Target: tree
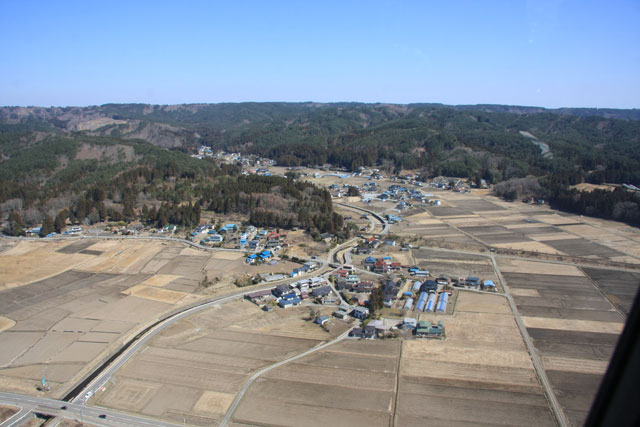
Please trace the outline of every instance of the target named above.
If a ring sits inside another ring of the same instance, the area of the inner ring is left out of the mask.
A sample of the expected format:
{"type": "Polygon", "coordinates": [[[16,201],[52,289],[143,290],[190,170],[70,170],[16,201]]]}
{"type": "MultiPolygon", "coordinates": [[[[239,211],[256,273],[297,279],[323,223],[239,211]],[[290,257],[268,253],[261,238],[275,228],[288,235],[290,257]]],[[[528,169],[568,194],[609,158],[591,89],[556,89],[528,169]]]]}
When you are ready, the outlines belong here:
{"type": "Polygon", "coordinates": [[[51,233],[55,231],[54,222],[53,218],[49,215],[45,215],[45,218],[42,225],[40,233],[40,237],[44,237],[51,233]]]}
{"type": "Polygon", "coordinates": [[[56,233],[61,233],[66,227],[66,222],[68,215],[68,210],[64,209],[58,213],[55,218],[54,224],[54,228],[56,233]]]}
{"type": "Polygon", "coordinates": [[[382,287],[376,287],[372,292],[369,300],[370,304],[371,313],[372,315],[379,310],[384,306],[385,295],[382,287]]]}
{"type": "Polygon", "coordinates": [[[347,195],[349,197],[356,197],[360,196],[360,192],[357,187],[350,186],[349,188],[348,186],[347,195]]]}
{"type": "Polygon", "coordinates": [[[13,211],[9,214],[7,227],[4,229],[4,233],[8,235],[15,236],[21,236],[25,234],[23,228],[22,218],[18,212],[13,211]]]}

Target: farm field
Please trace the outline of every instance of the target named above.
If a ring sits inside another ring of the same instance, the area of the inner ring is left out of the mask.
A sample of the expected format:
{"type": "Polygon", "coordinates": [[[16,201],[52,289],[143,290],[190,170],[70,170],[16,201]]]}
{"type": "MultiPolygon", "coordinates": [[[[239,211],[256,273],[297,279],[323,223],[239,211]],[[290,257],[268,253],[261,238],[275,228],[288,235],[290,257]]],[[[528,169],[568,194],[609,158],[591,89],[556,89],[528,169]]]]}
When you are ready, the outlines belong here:
{"type": "Polygon", "coordinates": [[[460,290],[454,315],[441,315],[433,313],[422,313],[419,320],[444,321],[446,340],[407,340],[403,342],[398,394],[397,424],[405,426],[440,425],[531,425],[531,420],[536,419],[536,425],[556,425],[526,348],[505,297],[460,290]]]}
{"type": "MultiPolygon", "coordinates": [[[[545,271],[546,264],[530,263],[537,273],[511,272],[503,270],[503,275],[514,296],[514,300],[558,399],[570,423],[577,426],[584,423],[589,410],[625,322],[625,316],[621,314],[582,271],[576,268],[568,268],[563,272],[557,268],[553,271],[545,271]]],[[[618,287],[612,285],[610,292],[629,293],[622,282],[618,287]]],[[[596,271],[592,271],[595,277],[600,278],[596,271]]]]}
{"type": "Polygon", "coordinates": [[[299,425],[318,426],[334,425],[339,426],[368,425],[373,426],[388,426],[393,412],[397,366],[400,353],[400,340],[370,341],[347,340],[333,345],[292,363],[272,370],[256,380],[248,390],[231,419],[237,424],[295,426],[299,425]]]}
{"type": "MultiPolygon", "coordinates": [[[[247,268],[241,253],[229,252],[207,252],[190,248],[181,243],[160,241],[72,239],[61,241],[3,241],[3,250],[0,254],[0,343],[0,389],[38,395],[59,396],[93,365],[103,359],[136,331],[162,314],[197,301],[203,297],[203,290],[200,284],[204,273],[210,278],[221,277],[206,293],[223,293],[236,289],[229,280],[235,272],[244,272],[247,268]],[[49,391],[37,391],[42,378],[46,379],[49,391]]],[[[289,262],[273,266],[255,267],[256,271],[290,268],[289,262]]]]}
{"type": "Polygon", "coordinates": [[[177,322],[157,336],[141,351],[124,366],[91,403],[116,409],[135,412],[143,415],[196,425],[216,425],[224,415],[242,386],[254,372],[264,367],[302,352],[345,331],[348,325],[340,321],[335,321],[332,329],[328,332],[310,320],[308,309],[302,307],[264,312],[257,306],[247,301],[234,301],[212,308],[177,322]]]}

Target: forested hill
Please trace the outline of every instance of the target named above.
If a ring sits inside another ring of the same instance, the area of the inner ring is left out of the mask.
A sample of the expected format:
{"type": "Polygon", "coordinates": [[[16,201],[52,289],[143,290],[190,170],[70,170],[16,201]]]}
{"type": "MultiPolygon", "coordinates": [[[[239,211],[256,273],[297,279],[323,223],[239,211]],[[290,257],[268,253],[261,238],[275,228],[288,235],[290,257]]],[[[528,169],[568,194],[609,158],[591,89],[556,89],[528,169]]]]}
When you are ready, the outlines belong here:
{"type": "Polygon", "coordinates": [[[239,151],[273,158],[283,165],[310,165],[328,163],[354,170],[361,166],[378,166],[388,170],[419,169],[427,176],[443,175],[481,177],[493,182],[529,175],[541,176],[556,173],[569,184],[584,181],[640,184],[640,120],[640,110],[582,109],[545,110],[541,108],[493,105],[461,106],[446,106],[435,104],[398,105],[345,103],[326,104],[312,103],[242,103],[238,104],[199,104],[166,106],[135,104],[110,104],[92,107],[44,108],[5,107],[0,109],[0,124],[6,130],[23,132],[95,135],[116,138],[145,140],[155,145],[191,153],[202,144],[229,151],[239,151]],[[520,131],[527,132],[548,145],[552,154],[543,158],[539,148],[520,131]]]}
{"type": "Polygon", "coordinates": [[[26,228],[42,224],[42,235],[63,231],[68,223],[91,224],[107,221],[138,221],[158,227],[173,224],[189,228],[199,224],[202,210],[208,210],[223,214],[236,213],[243,215],[252,225],[289,228],[301,227],[317,238],[324,232],[347,238],[349,231],[341,216],[334,213],[329,192],[310,183],[274,176],[243,176],[238,166],[197,159],[181,152],[156,147],[144,141],[92,136],[81,133],[61,134],[44,130],[28,131],[12,125],[0,132],[0,208],[4,234],[23,235],[26,228]]]}

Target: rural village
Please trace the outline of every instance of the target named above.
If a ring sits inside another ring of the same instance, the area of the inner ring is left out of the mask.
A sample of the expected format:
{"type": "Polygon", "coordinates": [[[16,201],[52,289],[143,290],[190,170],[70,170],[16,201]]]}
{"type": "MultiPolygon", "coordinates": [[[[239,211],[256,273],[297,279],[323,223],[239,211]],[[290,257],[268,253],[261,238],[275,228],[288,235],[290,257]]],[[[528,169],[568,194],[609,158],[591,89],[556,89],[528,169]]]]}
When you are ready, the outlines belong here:
{"type": "MultiPolygon", "coordinates": [[[[377,425],[439,425],[444,421],[512,425],[556,425],[559,416],[573,425],[581,425],[623,325],[640,278],[640,232],[623,224],[555,212],[539,200],[506,202],[493,196],[487,184],[471,185],[466,180],[442,177],[423,183],[411,172],[389,177],[374,168],[349,173],[326,166],[319,169],[278,167],[272,160],[213,151],[204,145],[194,157],[241,164],[244,174],[292,176],[328,188],[336,210],[356,232],[346,242],[327,232],[314,241],[303,230],[255,227],[239,216],[203,215],[200,225],[190,230],[171,225],[156,229],[139,224],[68,225],[64,234],[0,240],[0,340],[0,383],[2,390],[69,402],[33,407],[42,422],[52,418],[139,423],[157,419],[157,425],[377,425]]],[[[39,227],[27,230],[27,237],[40,235],[39,227]]],[[[8,405],[6,418],[19,411],[8,405]]]]}

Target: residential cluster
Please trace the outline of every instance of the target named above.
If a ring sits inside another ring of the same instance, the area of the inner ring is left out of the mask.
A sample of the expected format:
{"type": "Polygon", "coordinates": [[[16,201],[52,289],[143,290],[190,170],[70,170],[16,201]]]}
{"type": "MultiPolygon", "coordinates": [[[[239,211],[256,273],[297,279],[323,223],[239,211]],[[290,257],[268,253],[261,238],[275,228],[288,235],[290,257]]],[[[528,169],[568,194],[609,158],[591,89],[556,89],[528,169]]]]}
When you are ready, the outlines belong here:
{"type": "Polygon", "coordinates": [[[302,301],[311,298],[323,304],[335,304],[340,301],[338,296],[334,293],[332,288],[324,277],[316,276],[287,284],[281,284],[270,290],[257,291],[247,295],[245,298],[259,305],[269,305],[276,304],[282,308],[286,308],[300,305],[302,301]]]}

